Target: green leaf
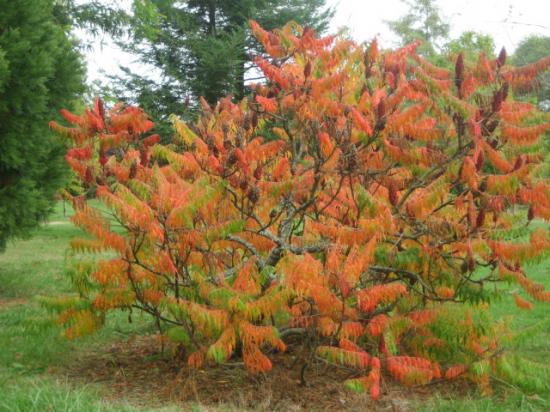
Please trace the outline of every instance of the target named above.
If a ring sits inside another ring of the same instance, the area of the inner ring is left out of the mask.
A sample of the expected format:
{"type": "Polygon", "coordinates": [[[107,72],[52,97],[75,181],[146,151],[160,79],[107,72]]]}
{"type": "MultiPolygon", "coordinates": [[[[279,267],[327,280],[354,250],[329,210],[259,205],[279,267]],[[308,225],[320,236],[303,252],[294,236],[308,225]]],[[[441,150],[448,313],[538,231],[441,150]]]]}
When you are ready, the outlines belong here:
{"type": "Polygon", "coordinates": [[[244,228],[246,223],[244,220],[236,220],[231,222],[224,226],[222,230],[221,237],[224,238],[232,234],[237,233],[243,231],[244,228]]]}
{"type": "Polygon", "coordinates": [[[344,382],[344,386],[348,389],[356,393],[362,393],[366,391],[365,387],[361,381],[357,379],[349,379],[344,382]]]}
{"type": "Polygon", "coordinates": [[[188,345],[190,342],[190,338],[186,331],[181,327],[180,326],[176,326],[171,328],[167,330],[166,335],[172,342],[176,343],[180,343],[184,345],[188,345]]]}
{"type": "Polygon", "coordinates": [[[218,347],[214,345],[213,345],[208,349],[207,356],[208,358],[212,360],[216,363],[219,364],[223,363],[226,359],[226,355],[221,348],[218,347]]]}

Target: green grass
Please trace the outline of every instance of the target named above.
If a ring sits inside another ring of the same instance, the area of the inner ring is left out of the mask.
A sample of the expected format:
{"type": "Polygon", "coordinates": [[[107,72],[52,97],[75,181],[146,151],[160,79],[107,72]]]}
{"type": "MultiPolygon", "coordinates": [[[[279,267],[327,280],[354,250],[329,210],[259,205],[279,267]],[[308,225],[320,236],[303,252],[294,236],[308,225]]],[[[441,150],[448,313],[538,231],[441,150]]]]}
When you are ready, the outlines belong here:
{"type": "Polygon", "coordinates": [[[59,204],[48,223],[38,230],[30,239],[16,241],[9,244],[5,254],[0,255],[0,298],[30,298],[39,294],[48,294],[70,292],[70,286],[63,274],[64,251],[67,247],[69,238],[83,234],[78,228],[74,227],[62,213],[62,208],[59,204]]]}
{"type": "Polygon", "coordinates": [[[97,390],[91,387],[84,387],[76,388],[63,381],[45,378],[15,378],[11,377],[4,382],[0,381],[0,411],[13,412],[44,411],[54,411],[58,412],[67,411],[79,412],[84,411],[104,412],[113,411],[128,412],[137,410],[128,405],[111,403],[99,401],[100,395],[97,390]]]}
{"type": "MultiPolygon", "coordinates": [[[[495,318],[504,319],[510,319],[508,323],[511,329],[519,333],[523,333],[522,339],[510,346],[520,354],[535,361],[544,362],[550,364],[550,315],[549,317],[550,304],[546,303],[535,303],[533,310],[529,311],[525,310],[521,310],[516,307],[513,297],[509,294],[505,294],[502,300],[493,305],[492,311],[495,318]]],[[[527,268],[526,274],[532,279],[545,285],[546,289],[550,289],[550,259],[535,265],[527,268]]],[[[520,292],[518,287],[511,285],[511,290],[517,290],[523,297],[527,298],[524,292],[520,292]]]]}
{"type": "MultiPolygon", "coordinates": [[[[49,222],[35,232],[32,238],[11,243],[4,254],[0,255],[0,411],[93,411],[130,410],[128,406],[103,403],[99,402],[98,390],[87,387],[74,387],[65,382],[60,382],[47,373],[49,368],[67,364],[81,352],[109,341],[125,339],[132,334],[152,330],[153,325],[139,317],[130,325],[123,313],[109,317],[106,327],[92,337],[84,338],[76,342],[67,340],[53,318],[38,302],[38,296],[52,296],[71,292],[69,280],[64,274],[65,264],[65,252],[71,237],[84,235],[81,231],[73,226],[63,214],[62,204],[59,204],[49,222]]],[[[68,208],[68,215],[73,212],[68,208]]]]}
{"type": "MultiPolygon", "coordinates": [[[[110,315],[106,325],[99,333],[75,342],[66,340],[61,330],[38,301],[37,296],[53,296],[72,292],[68,278],[65,274],[65,253],[69,240],[75,236],[82,236],[83,232],[73,226],[63,214],[62,204],[59,204],[49,222],[37,230],[32,238],[11,243],[5,253],[0,256],[0,411],[136,411],[140,409],[123,398],[118,402],[102,400],[102,387],[98,385],[78,386],[61,378],[53,373],[53,369],[68,364],[85,351],[103,346],[107,342],[126,339],[132,335],[154,330],[152,323],[138,316],[131,325],[123,313],[110,315]]],[[[539,363],[550,365],[550,327],[549,304],[538,303],[532,311],[522,311],[516,308],[512,295],[504,292],[502,299],[493,303],[491,310],[494,318],[504,320],[522,338],[508,344],[508,348],[523,358],[539,363]]],[[[543,389],[535,392],[510,385],[498,385],[493,396],[483,397],[474,391],[460,398],[446,399],[443,394],[434,394],[431,400],[417,405],[417,410],[458,411],[524,411],[550,410],[550,372],[543,389]]],[[[550,259],[527,268],[528,276],[550,289],[550,259]]],[[[68,206],[67,215],[73,213],[68,206]]],[[[505,290],[511,286],[501,285],[505,290]]]]}
{"type": "Polygon", "coordinates": [[[542,401],[536,396],[530,396],[525,394],[515,393],[508,393],[491,397],[483,396],[474,394],[462,399],[443,399],[436,395],[433,400],[426,405],[419,406],[418,411],[424,411],[453,412],[481,412],[536,411],[548,411],[550,406],[547,402],[542,401]]]}

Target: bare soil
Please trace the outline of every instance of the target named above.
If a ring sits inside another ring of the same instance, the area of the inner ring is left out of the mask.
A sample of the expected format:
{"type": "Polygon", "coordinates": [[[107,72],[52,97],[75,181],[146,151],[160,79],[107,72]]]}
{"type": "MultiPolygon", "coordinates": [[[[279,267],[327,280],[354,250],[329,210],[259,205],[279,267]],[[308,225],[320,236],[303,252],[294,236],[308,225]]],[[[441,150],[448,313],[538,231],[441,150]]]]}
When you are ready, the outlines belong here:
{"type": "Polygon", "coordinates": [[[75,384],[101,383],[107,392],[105,396],[114,400],[123,398],[142,407],[156,407],[172,404],[180,404],[183,410],[188,410],[191,404],[207,410],[214,408],[220,410],[291,411],[410,411],[416,402],[433,395],[435,390],[456,394],[467,388],[465,383],[437,385],[417,388],[407,388],[384,378],[381,398],[376,402],[371,401],[368,394],[355,394],[344,388],[343,381],[356,375],[351,371],[321,363],[308,367],[305,373],[305,385],[301,383],[300,376],[303,363],[296,360],[300,353],[291,345],[285,353],[272,354],[273,370],[267,374],[254,375],[247,373],[239,361],[199,370],[189,368],[181,357],[176,356],[172,347],[161,353],[159,339],[155,336],[139,336],[124,342],[117,342],[82,354],[66,369],[57,371],[68,377],[75,384]]]}
{"type": "Polygon", "coordinates": [[[26,304],[29,300],[25,298],[1,298],[0,296],[0,310],[9,308],[13,306],[26,304]]]}

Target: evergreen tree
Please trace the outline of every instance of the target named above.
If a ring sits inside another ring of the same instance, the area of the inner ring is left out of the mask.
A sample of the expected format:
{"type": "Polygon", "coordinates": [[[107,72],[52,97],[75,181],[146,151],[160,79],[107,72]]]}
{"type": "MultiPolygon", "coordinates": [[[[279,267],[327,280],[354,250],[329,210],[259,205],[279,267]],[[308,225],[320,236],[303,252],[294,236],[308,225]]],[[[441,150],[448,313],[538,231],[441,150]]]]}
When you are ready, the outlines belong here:
{"type": "Polygon", "coordinates": [[[58,108],[72,105],[73,100],[83,91],[83,69],[81,56],[76,50],[75,42],[54,17],[54,0],[0,0],[0,93],[0,250],[4,248],[9,237],[24,235],[49,213],[53,200],[53,195],[62,184],[66,169],[63,158],[65,147],[49,130],[47,121],[56,117],[58,108]]]}
{"type": "Polygon", "coordinates": [[[157,131],[170,133],[165,121],[171,113],[182,114],[186,100],[191,108],[196,107],[199,97],[203,96],[209,103],[213,103],[223,96],[232,95],[240,99],[246,92],[245,77],[252,67],[253,56],[261,53],[256,42],[252,37],[248,25],[248,19],[254,19],[268,29],[280,27],[290,20],[309,26],[320,32],[325,31],[333,10],[325,8],[326,0],[237,0],[233,1],[205,0],[176,1],[172,0],[141,0],[134,2],[131,32],[132,41],[121,43],[122,48],[136,55],[139,62],[151,68],[152,76],[145,77],[126,69],[124,78],[116,78],[118,94],[140,105],[158,122],[157,131]]]}
{"type": "Polygon", "coordinates": [[[84,1],[80,0],[54,0],[54,6],[53,13],[56,19],[61,25],[79,28],[94,36],[104,33],[110,34],[114,36],[120,36],[124,34],[128,28],[129,18],[128,14],[122,9],[115,4],[118,2],[109,2],[115,5],[95,0],[84,1]]]}

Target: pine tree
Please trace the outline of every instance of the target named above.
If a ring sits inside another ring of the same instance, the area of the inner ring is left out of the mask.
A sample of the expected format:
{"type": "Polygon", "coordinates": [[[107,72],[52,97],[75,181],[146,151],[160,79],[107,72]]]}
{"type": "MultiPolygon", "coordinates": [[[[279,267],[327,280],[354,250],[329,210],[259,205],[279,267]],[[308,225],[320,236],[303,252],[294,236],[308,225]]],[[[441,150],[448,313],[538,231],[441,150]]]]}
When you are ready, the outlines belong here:
{"type": "Polygon", "coordinates": [[[75,42],[57,22],[53,17],[53,0],[0,0],[0,81],[0,250],[4,248],[9,237],[25,235],[40,221],[45,218],[52,205],[54,192],[62,185],[66,168],[63,159],[65,148],[62,142],[49,131],[48,122],[56,113],[56,108],[65,105],[72,106],[72,100],[77,98],[83,90],[83,70],[81,57],[75,49],[75,42]]]}

